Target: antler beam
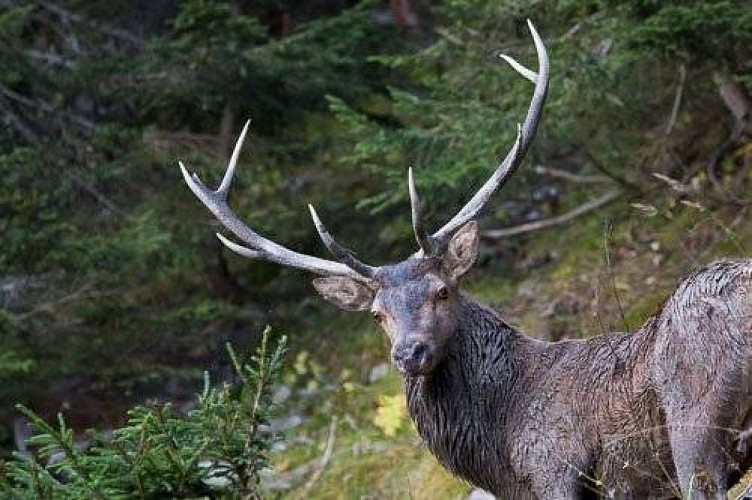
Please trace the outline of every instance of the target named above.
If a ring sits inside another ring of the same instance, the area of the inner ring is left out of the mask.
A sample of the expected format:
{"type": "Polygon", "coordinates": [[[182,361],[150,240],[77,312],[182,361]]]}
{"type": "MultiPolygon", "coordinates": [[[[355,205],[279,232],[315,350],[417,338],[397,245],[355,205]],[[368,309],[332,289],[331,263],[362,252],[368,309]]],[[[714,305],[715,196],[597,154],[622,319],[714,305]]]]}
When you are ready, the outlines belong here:
{"type": "MultiPolygon", "coordinates": [[[[441,252],[455,231],[469,221],[475,218],[493,194],[505,184],[512,176],[520,165],[532,141],[540,121],[542,109],[546,98],[549,80],[549,61],[547,52],[544,44],[533,24],[528,19],[528,25],[535,44],[538,60],[538,73],[526,68],[509,56],[504,55],[500,56],[525,78],[533,82],[535,86],[532,98],[523,124],[518,126],[517,136],[511,149],[492,175],[467,203],[450,221],[429,237],[415,235],[419,241],[424,240],[433,244],[428,248],[432,252],[441,252]]],[[[423,227],[423,223],[415,220],[416,212],[413,203],[413,227],[423,227]]],[[[421,243],[421,248],[424,254],[429,254],[421,243]]],[[[416,211],[419,216],[421,211],[416,211]]]]}
{"type": "Polygon", "coordinates": [[[408,168],[408,183],[411,206],[412,223],[415,236],[420,248],[424,255],[432,255],[434,248],[433,239],[424,226],[422,214],[422,205],[418,196],[414,181],[412,168],[408,168]]]}
{"type": "MultiPolygon", "coordinates": [[[[239,136],[224,176],[217,190],[208,189],[195,174],[189,174],[183,163],[179,162],[182,173],[188,186],[224,226],[245,244],[240,246],[220,234],[216,235],[224,245],[238,254],[251,258],[260,259],[313,272],[322,275],[337,275],[348,276],[368,284],[378,269],[359,261],[353,253],[335,240],[321,221],[313,207],[309,205],[309,209],[318,233],[327,249],[337,258],[339,262],[319,258],[296,252],[261,236],[241,221],[228,205],[227,198],[239,156],[250,122],[247,122],[239,136]]],[[[439,254],[444,251],[448,241],[457,229],[476,217],[492,195],[508,181],[518,168],[534,137],[546,97],[549,79],[549,61],[545,46],[532,23],[528,19],[528,25],[534,41],[538,58],[538,72],[527,69],[509,56],[501,55],[518,73],[535,84],[533,95],[523,124],[518,126],[517,136],[510,150],[491,176],[475,194],[452,219],[432,235],[426,229],[423,221],[421,203],[416,190],[412,169],[408,170],[408,183],[410,198],[413,230],[422,254],[428,256],[439,254]]]]}
{"type": "Polygon", "coordinates": [[[183,163],[179,162],[180,168],[186,183],[191,190],[221,223],[247,246],[235,243],[220,234],[216,234],[220,241],[231,250],[243,256],[272,262],[309,271],[321,275],[340,275],[347,276],[367,283],[376,269],[357,260],[350,251],[340,245],[325,231],[327,238],[319,231],[327,247],[345,263],[337,262],[299,253],[276,243],[258,234],[240,220],[227,203],[227,197],[240,153],[251,121],[247,121],[237,141],[224,176],[217,190],[212,190],[205,186],[196,174],[189,174],[183,163]]]}

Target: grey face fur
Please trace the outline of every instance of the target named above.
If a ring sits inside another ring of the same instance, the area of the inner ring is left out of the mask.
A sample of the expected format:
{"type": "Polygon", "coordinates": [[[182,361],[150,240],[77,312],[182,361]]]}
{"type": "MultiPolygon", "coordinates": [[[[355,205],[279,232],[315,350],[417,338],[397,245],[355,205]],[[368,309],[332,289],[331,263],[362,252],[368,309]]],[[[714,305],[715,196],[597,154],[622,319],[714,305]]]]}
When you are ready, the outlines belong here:
{"type": "Polygon", "coordinates": [[[459,280],[472,266],[477,255],[478,241],[478,227],[473,220],[460,228],[450,241],[443,257],[432,257],[414,256],[400,263],[379,268],[370,287],[350,278],[342,276],[319,278],[313,282],[316,289],[323,297],[345,310],[370,310],[391,341],[391,358],[396,370],[406,375],[427,375],[443,360],[447,342],[457,329],[459,280]]]}

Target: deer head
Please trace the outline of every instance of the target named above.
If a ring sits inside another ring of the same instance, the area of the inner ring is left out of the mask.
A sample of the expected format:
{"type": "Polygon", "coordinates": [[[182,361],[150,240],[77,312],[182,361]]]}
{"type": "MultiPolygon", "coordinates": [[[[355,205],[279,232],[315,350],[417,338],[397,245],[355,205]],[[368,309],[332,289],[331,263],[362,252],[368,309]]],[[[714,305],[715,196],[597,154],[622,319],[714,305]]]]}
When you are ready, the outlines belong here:
{"type": "Polygon", "coordinates": [[[314,288],[326,299],[345,310],[354,311],[370,311],[389,337],[392,345],[392,362],[399,372],[412,376],[428,374],[441,361],[447,341],[456,329],[460,279],[472,266],[476,258],[478,243],[478,229],[475,218],[494,192],[504,185],[518,168],[535,134],[548,88],[549,64],[545,47],[533,24],[527,21],[537,50],[539,72],[533,72],[506,55],[500,56],[523,76],[536,85],[524,122],[518,126],[517,136],[510,150],[488,180],[449,222],[432,234],[425,229],[421,213],[421,204],[416,191],[412,171],[408,169],[408,184],[411,203],[412,223],[419,250],[402,262],[375,267],[361,262],[354,253],[337,242],[322,223],[314,208],[309,205],[309,210],[318,233],[324,244],[337,261],[328,260],[296,252],[261,236],[242,222],[227,204],[227,196],[241,149],[248,130],[249,122],[243,128],[220,186],[215,190],[208,189],[195,174],[191,175],[181,162],[180,167],[187,185],[226,228],[246,245],[240,245],[217,233],[222,244],[240,255],[309,271],[324,276],[313,280],[314,288]]]}

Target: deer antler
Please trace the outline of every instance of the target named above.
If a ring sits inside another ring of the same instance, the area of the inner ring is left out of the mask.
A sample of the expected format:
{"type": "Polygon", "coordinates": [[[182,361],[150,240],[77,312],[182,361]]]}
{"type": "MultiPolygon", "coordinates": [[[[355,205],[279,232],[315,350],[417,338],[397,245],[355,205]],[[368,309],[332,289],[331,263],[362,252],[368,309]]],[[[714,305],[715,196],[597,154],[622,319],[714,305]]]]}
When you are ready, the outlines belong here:
{"type": "MultiPolygon", "coordinates": [[[[309,205],[309,209],[318,233],[327,248],[339,261],[331,261],[296,252],[263,237],[244,224],[230,208],[227,203],[227,197],[238,159],[250,122],[246,122],[236,144],[223,179],[218,189],[214,191],[206,187],[195,174],[190,175],[183,164],[179,162],[185,180],[189,187],[223,225],[248,246],[238,245],[220,234],[216,235],[224,245],[240,255],[306,270],[323,275],[344,275],[365,283],[370,282],[378,268],[367,265],[357,259],[353,253],[335,240],[321,221],[313,207],[309,205]]],[[[411,168],[408,172],[408,182],[411,204],[412,223],[416,239],[423,255],[429,256],[438,254],[444,250],[448,241],[457,229],[477,216],[492,194],[506,183],[519,166],[536,132],[548,88],[549,74],[549,62],[545,46],[529,19],[528,23],[536,48],[539,65],[537,74],[526,68],[509,56],[501,55],[516,71],[536,85],[523,125],[519,125],[516,139],[507,155],[487,181],[452,219],[432,235],[428,233],[423,222],[421,205],[415,185],[411,168]]]]}
{"type": "Polygon", "coordinates": [[[263,237],[254,231],[239,219],[227,203],[227,197],[234,174],[238,158],[251,121],[247,121],[237,141],[220,186],[214,191],[206,187],[195,173],[190,175],[181,161],[179,164],[184,178],[190,189],[223,225],[248,247],[232,242],[217,232],[217,236],[224,245],[242,256],[264,260],[309,271],[322,275],[345,275],[362,282],[369,282],[376,269],[359,261],[350,250],[337,243],[322,224],[312,207],[311,212],[318,231],[325,245],[341,262],[332,261],[296,252],[263,237]]]}
{"type": "Polygon", "coordinates": [[[411,214],[414,233],[419,246],[425,255],[430,255],[433,244],[433,237],[427,232],[423,223],[422,212],[422,205],[418,196],[414,181],[412,168],[408,168],[408,183],[411,206],[411,214]]]}
{"type": "Polygon", "coordinates": [[[409,173],[409,185],[415,236],[424,255],[431,255],[441,252],[455,231],[467,222],[475,218],[494,192],[503,186],[517,170],[535,135],[548,89],[549,77],[549,60],[545,46],[533,24],[528,19],[528,26],[532,35],[536,49],[539,67],[537,73],[526,68],[509,56],[501,55],[518,73],[535,84],[534,92],[523,124],[518,126],[517,136],[511,149],[492,175],[458,213],[447,223],[432,235],[427,233],[421,220],[420,206],[413,182],[411,169],[409,173]]]}

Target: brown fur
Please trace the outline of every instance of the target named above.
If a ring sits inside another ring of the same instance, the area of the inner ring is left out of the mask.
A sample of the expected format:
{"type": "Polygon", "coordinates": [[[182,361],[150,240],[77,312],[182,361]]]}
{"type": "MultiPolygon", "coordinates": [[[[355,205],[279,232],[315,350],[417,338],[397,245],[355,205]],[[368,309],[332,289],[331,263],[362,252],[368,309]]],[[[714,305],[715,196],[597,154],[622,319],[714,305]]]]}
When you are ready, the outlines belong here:
{"type": "Polygon", "coordinates": [[[471,265],[477,250],[477,226],[469,223],[454,235],[443,258],[415,256],[378,270],[371,288],[361,286],[355,295],[347,277],[318,283],[317,288],[330,300],[349,310],[370,307],[392,342],[393,365],[404,375],[409,412],[429,449],[449,471],[503,498],[578,498],[591,492],[617,498],[664,498],[669,496],[722,499],[740,464],[751,461],[750,447],[734,439],[752,423],[752,260],[720,261],[688,277],[663,307],[636,332],[611,334],[583,340],[546,342],[526,337],[496,312],[472,301],[459,291],[457,280],[471,265]]]}
{"type": "Polygon", "coordinates": [[[751,407],[750,350],[752,346],[752,260],[717,262],[686,279],[661,311],[635,333],[607,335],[590,339],[547,343],[526,337],[506,323],[498,314],[465,298],[460,301],[463,319],[449,344],[445,360],[428,376],[406,377],[406,388],[411,416],[430,449],[449,470],[503,498],[519,498],[522,491],[533,497],[577,498],[590,489],[619,498],[658,498],[680,494],[701,498],[724,498],[732,472],[743,458],[732,443],[751,407]]]}

